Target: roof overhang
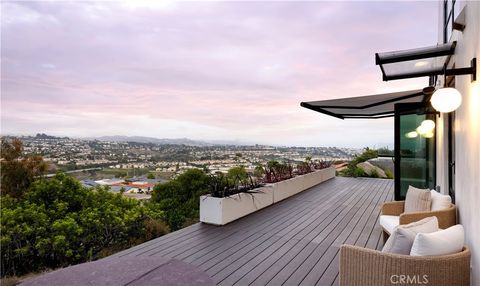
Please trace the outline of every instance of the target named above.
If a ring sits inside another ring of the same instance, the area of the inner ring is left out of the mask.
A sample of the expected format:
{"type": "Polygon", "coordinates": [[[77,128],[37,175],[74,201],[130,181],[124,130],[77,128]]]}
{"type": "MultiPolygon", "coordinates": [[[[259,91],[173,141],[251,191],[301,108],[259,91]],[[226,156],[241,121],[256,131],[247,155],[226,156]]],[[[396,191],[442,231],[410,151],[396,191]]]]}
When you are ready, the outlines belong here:
{"type": "Polygon", "coordinates": [[[446,67],[451,57],[455,52],[456,42],[452,42],[435,46],[389,52],[377,53],[375,55],[376,64],[379,65],[382,72],[384,81],[411,78],[426,76],[433,76],[443,74],[445,74],[446,67]]]}
{"type": "Polygon", "coordinates": [[[415,103],[428,101],[434,89],[433,87],[429,87],[422,89],[373,95],[354,97],[317,101],[301,102],[301,106],[318,112],[342,119],[373,119],[389,117],[394,115],[395,104],[400,103],[415,103]]]}

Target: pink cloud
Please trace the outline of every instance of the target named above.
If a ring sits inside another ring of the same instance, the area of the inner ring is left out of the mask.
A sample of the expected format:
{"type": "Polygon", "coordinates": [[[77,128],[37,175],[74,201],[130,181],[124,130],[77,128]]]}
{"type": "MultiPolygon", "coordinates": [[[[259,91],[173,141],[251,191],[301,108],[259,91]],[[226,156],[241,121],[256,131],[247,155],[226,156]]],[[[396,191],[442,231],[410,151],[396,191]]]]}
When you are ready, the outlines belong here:
{"type": "Polygon", "coordinates": [[[32,133],[43,130],[72,136],[87,136],[121,132],[125,135],[139,135],[165,137],[191,137],[197,139],[210,139],[232,137],[246,141],[288,145],[331,144],[343,140],[346,131],[360,139],[351,141],[363,145],[392,142],[392,120],[358,122],[337,120],[300,108],[299,103],[303,101],[352,96],[423,87],[427,80],[382,83],[380,71],[374,64],[374,52],[434,44],[436,40],[436,3],[416,2],[180,2],[152,7],[134,6],[119,2],[9,2],[2,6],[2,102],[2,133],[32,133]],[[368,141],[357,131],[359,127],[370,129],[374,135],[368,141]],[[128,127],[115,126],[114,121],[128,127]],[[206,132],[196,132],[201,126],[206,132]]]}

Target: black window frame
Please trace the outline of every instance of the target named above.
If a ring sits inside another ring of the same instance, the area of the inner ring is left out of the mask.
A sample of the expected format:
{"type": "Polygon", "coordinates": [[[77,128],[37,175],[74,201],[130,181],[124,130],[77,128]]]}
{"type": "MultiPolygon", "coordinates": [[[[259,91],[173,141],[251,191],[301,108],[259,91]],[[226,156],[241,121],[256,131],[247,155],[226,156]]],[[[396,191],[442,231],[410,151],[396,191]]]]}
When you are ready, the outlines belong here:
{"type": "Polygon", "coordinates": [[[453,26],[454,19],[455,13],[454,15],[456,0],[444,0],[443,11],[443,42],[448,44],[449,40],[449,39],[453,32],[453,26]],[[449,2],[451,4],[451,8],[449,11],[449,2]],[[449,27],[450,24],[450,29],[449,27]]]}

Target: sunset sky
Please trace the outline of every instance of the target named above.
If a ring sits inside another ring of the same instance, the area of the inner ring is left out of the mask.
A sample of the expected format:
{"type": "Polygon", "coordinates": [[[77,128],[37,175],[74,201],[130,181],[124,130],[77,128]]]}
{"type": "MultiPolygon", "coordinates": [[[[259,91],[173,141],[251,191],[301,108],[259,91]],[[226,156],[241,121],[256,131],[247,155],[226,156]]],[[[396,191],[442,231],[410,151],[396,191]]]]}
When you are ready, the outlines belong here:
{"type": "Polygon", "coordinates": [[[242,142],[280,145],[356,147],[393,145],[393,119],[367,120],[341,120],[301,108],[299,102],[424,88],[428,78],[382,82],[380,69],[375,65],[374,53],[433,45],[437,43],[437,2],[172,2],[168,1],[96,2],[66,2],[62,1],[2,2],[1,43],[1,133],[13,135],[42,133],[75,137],[113,135],[131,135],[164,138],[187,138],[201,140],[237,140],[242,142]]]}

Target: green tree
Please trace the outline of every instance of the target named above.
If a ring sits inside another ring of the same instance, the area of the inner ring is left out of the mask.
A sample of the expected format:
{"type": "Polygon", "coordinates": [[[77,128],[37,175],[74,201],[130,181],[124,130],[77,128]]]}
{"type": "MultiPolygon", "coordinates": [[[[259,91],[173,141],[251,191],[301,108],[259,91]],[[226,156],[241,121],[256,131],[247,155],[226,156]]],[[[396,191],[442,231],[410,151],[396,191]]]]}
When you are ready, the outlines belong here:
{"type": "Polygon", "coordinates": [[[343,171],[341,173],[342,175],[347,176],[359,177],[360,176],[366,176],[366,175],[361,169],[357,167],[357,164],[378,157],[378,152],[377,150],[366,147],[362,153],[358,155],[355,156],[353,160],[349,163],[347,168],[343,171]]]}
{"type": "Polygon", "coordinates": [[[166,221],[168,225],[172,230],[176,230],[185,226],[185,223],[198,220],[199,214],[199,198],[200,196],[209,192],[210,182],[210,178],[202,170],[196,169],[190,169],[176,178],[166,183],[160,184],[154,187],[154,189],[151,200],[154,203],[159,205],[164,212],[166,221]]]}
{"type": "Polygon", "coordinates": [[[150,173],[147,175],[147,179],[155,179],[155,175],[152,173],[150,173]]]}
{"type": "Polygon", "coordinates": [[[22,197],[35,178],[39,176],[44,175],[47,169],[47,165],[41,156],[25,156],[23,153],[23,143],[20,139],[6,140],[1,140],[1,181],[0,183],[2,195],[10,195],[11,197],[18,198],[22,197]]]}
{"type": "Polygon", "coordinates": [[[168,232],[168,228],[163,223],[163,213],[157,205],[149,204],[143,205],[139,202],[110,192],[106,189],[100,187],[94,190],[85,188],[73,178],[63,174],[59,174],[49,180],[41,179],[33,182],[23,198],[18,199],[7,196],[1,196],[1,234],[0,238],[2,275],[16,275],[48,268],[55,268],[86,261],[98,258],[102,256],[168,232]]]}

